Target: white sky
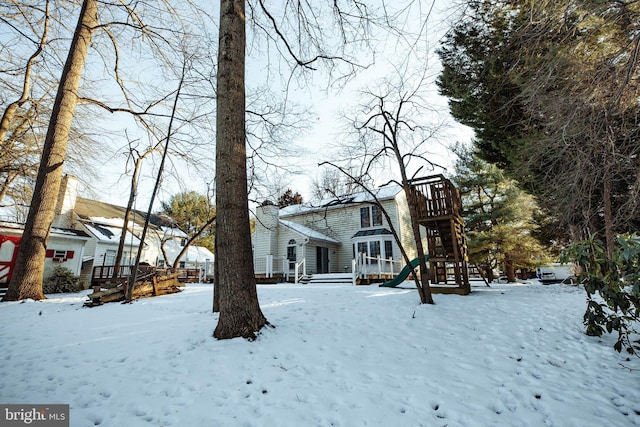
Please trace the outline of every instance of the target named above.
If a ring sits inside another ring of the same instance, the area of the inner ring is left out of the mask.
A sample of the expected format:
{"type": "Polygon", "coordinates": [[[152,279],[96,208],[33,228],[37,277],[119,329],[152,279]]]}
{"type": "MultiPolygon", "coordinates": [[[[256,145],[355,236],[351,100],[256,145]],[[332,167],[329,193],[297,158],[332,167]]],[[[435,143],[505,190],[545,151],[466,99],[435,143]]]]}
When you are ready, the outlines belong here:
{"type": "MultiPolygon", "coordinates": [[[[322,77],[314,78],[312,85],[303,90],[291,90],[289,96],[292,100],[309,106],[317,119],[308,130],[290,142],[304,151],[302,156],[285,160],[299,167],[300,174],[286,178],[273,177],[274,182],[278,181],[280,186],[289,187],[301,193],[306,201],[310,199],[311,182],[320,173],[317,163],[324,160],[334,160],[333,147],[340,144],[339,132],[343,124],[339,119],[341,111],[349,111],[358,100],[357,89],[374,83],[378,79],[389,75],[392,66],[396,60],[397,42],[386,38],[376,47],[382,51],[373,67],[367,70],[340,93],[328,93],[322,89],[327,86],[322,77]]],[[[125,205],[129,192],[129,177],[120,177],[125,169],[124,156],[114,154],[106,165],[101,165],[99,182],[93,182],[93,191],[81,191],[84,196],[95,198],[118,205],[125,205]]],[[[183,183],[179,184],[170,176],[166,176],[153,208],[158,209],[160,201],[166,201],[174,194],[181,191],[194,190],[204,194],[213,180],[213,167],[206,173],[179,165],[183,183]]],[[[449,120],[452,125],[447,134],[442,135],[441,142],[433,146],[433,161],[450,167],[454,161],[452,154],[444,146],[459,141],[468,142],[472,136],[470,130],[449,120]]],[[[431,49],[435,48],[444,31],[448,28],[449,2],[442,0],[437,0],[433,13],[427,25],[427,35],[421,41],[431,49]]],[[[155,160],[153,166],[151,162],[144,162],[138,198],[136,202],[136,209],[147,209],[155,178],[155,169],[160,160],[155,160]]],[[[428,66],[431,71],[427,80],[427,86],[431,92],[429,103],[438,108],[440,117],[448,117],[446,100],[437,95],[433,82],[437,74],[437,57],[433,56],[428,59],[428,66]]],[[[262,69],[254,70],[248,68],[248,75],[255,85],[263,84],[264,73],[262,69]]],[[[122,147],[126,145],[126,140],[114,141],[112,147],[122,147]]],[[[108,126],[122,126],[121,120],[128,122],[125,117],[108,126]]],[[[249,67],[258,67],[255,61],[249,61],[249,67]]],[[[424,8],[432,2],[419,2],[424,8]]],[[[419,22],[406,24],[416,26],[419,22]]],[[[211,157],[214,149],[211,144],[211,157]]],[[[135,130],[129,133],[135,135],[135,130]]]]}
{"type": "Polygon", "coordinates": [[[262,311],[276,329],[266,329],[254,343],[241,339],[218,341],[211,337],[219,315],[211,313],[212,285],[189,284],[182,293],[140,300],[130,304],[110,303],[94,308],[82,308],[86,293],[50,295],[48,300],[0,304],[0,403],[59,403],[70,404],[70,427],[208,426],[223,427],[389,427],[393,426],[504,427],[627,427],[640,426],[640,358],[617,353],[612,347],[616,336],[587,337],[581,320],[587,303],[582,287],[530,284],[475,286],[469,296],[435,295],[436,305],[419,305],[417,290],[344,285],[273,285],[257,286],[262,311]]]}

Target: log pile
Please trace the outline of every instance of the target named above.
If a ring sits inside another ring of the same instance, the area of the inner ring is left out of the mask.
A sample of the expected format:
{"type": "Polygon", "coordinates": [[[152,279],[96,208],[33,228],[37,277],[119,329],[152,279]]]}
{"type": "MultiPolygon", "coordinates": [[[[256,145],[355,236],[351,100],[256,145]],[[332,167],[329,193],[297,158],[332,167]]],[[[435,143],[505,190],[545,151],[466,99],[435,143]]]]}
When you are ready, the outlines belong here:
{"type": "MultiPolygon", "coordinates": [[[[184,286],[178,280],[178,272],[164,275],[152,275],[140,281],[137,281],[132,295],[132,299],[136,299],[181,292],[180,286],[184,286]]],[[[110,302],[125,301],[126,285],[119,284],[109,289],[98,286],[94,286],[94,292],[87,296],[89,300],[83,306],[92,307],[104,304],[110,302]]]]}

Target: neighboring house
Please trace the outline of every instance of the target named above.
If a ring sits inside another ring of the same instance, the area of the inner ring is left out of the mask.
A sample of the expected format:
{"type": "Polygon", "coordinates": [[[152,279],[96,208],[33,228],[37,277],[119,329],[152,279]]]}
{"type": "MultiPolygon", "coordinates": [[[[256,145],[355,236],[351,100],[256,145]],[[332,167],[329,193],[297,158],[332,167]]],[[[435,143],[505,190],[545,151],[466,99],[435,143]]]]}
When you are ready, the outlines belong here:
{"type": "MultiPolygon", "coordinates": [[[[91,238],[88,234],[81,230],[68,229],[52,227],[50,231],[46,252],[44,268],[44,278],[48,277],[56,266],[62,266],[72,271],[76,276],[80,276],[83,260],[86,256],[86,247],[91,238]]],[[[24,229],[24,225],[10,222],[0,222],[0,296],[4,295],[12,274],[16,259],[19,245],[24,229]]]]}
{"type": "MultiPolygon", "coordinates": [[[[51,263],[60,262],[80,276],[80,282],[86,285],[91,284],[96,268],[99,274],[112,274],[122,232],[125,208],[89,199],[78,197],[78,180],[73,176],[65,175],[62,181],[48,246],[47,257],[51,253],[51,263]],[[82,240],[82,250],[74,245],[79,245],[82,240]]],[[[142,250],[140,262],[154,266],[165,267],[172,266],[178,254],[186,244],[187,235],[175,225],[175,221],[166,216],[152,214],[149,218],[148,230],[142,250]],[[161,246],[164,246],[164,252],[169,259],[165,259],[161,246]]],[[[125,267],[134,265],[146,216],[145,212],[133,210],[130,215],[130,219],[125,236],[125,244],[121,265],[125,267]]],[[[205,273],[208,277],[213,275],[213,254],[204,247],[190,246],[180,262],[180,267],[186,268],[208,267],[205,273]]],[[[3,239],[7,242],[0,247],[0,283],[2,283],[2,269],[9,270],[9,262],[5,260],[18,242],[14,241],[22,235],[22,225],[12,233],[0,226],[0,243],[4,235],[11,237],[3,239]]],[[[48,263],[48,258],[45,264],[45,277],[48,263]]]]}
{"type": "MultiPolygon", "coordinates": [[[[214,255],[210,250],[202,246],[196,246],[190,245],[187,249],[187,251],[181,258],[179,262],[178,268],[198,268],[207,265],[207,271],[210,271],[213,267],[214,255]]],[[[164,249],[169,260],[174,261],[184,245],[184,241],[181,242],[182,246],[170,245],[164,249]]],[[[157,262],[159,267],[170,266],[165,264],[165,259],[161,259],[157,262]]]]}
{"type": "MultiPolygon", "coordinates": [[[[60,208],[58,214],[59,221],[70,221],[74,227],[80,226],[93,238],[87,245],[87,252],[93,255],[92,263],[87,262],[83,268],[82,277],[91,281],[94,269],[114,266],[122,231],[126,208],[77,196],[77,180],[67,174],[63,179],[58,205],[60,208]]],[[[141,254],[140,262],[159,267],[171,267],[188,240],[186,233],[179,229],[172,218],[165,215],[151,214],[148,223],[148,228],[141,254]]],[[[125,237],[125,245],[120,265],[124,266],[134,265],[147,213],[132,209],[125,237]]],[[[206,275],[212,275],[213,263],[213,254],[204,247],[190,246],[179,262],[179,268],[192,268],[207,267],[206,275]]]]}
{"type": "MultiPolygon", "coordinates": [[[[256,229],[252,236],[255,272],[258,278],[287,278],[326,273],[357,273],[363,276],[387,277],[397,272],[405,265],[399,248],[392,234],[390,225],[370,194],[364,192],[324,200],[316,204],[291,205],[280,209],[276,206],[267,204],[256,209],[256,229]]],[[[415,244],[412,232],[407,201],[401,186],[394,185],[376,189],[376,196],[390,218],[391,224],[396,231],[411,260],[416,256],[415,244]]]]}

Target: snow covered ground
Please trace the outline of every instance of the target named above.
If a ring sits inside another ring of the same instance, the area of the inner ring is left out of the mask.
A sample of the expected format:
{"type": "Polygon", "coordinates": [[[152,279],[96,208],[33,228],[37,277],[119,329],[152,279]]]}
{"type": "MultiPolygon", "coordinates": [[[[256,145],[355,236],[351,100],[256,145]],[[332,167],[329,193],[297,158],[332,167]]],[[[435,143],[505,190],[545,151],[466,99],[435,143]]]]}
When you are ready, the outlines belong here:
{"type": "Polygon", "coordinates": [[[342,285],[260,285],[258,293],[265,316],[277,327],[265,330],[254,343],[239,339],[219,342],[211,337],[218,317],[211,313],[212,285],[188,285],[182,293],[137,301],[129,305],[114,303],[94,308],[82,308],[86,293],[51,296],[44,302],[0,303],[0,403],[68,403],[71,407],[71,426],[178,426],[182,427],[267,426],[466,426],[640,426],[640,359],[613,351],[614,337],[592,338],[584,335],[581,321],[585,306],[584,290],[560,285],[543,286],[537,283],[476,287],[470,296],[436,295],[436,306],[419,305],[416,290],[342,285]]]}

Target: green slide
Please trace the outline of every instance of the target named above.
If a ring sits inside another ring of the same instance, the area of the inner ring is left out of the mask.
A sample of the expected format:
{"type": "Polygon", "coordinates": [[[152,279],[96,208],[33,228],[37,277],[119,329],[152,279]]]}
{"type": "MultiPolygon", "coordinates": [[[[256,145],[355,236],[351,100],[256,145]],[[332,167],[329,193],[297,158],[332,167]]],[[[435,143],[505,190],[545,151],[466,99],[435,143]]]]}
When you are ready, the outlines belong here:
{"type": "MultiPolygon", "coordinates": [[[[411,270],[409,266],[405,265],[405,266],[396,277],[390,280],[379,285],[381,287],[395,287],[405,281],[409,275],[411,270]]],[[[419,258],[414,258],[410,264],[412,269],[418,266],[419,262],[419,258]]],[[[428,261],[429,256],[428,254],[424,256],[425,261],[428,261]]]]}

